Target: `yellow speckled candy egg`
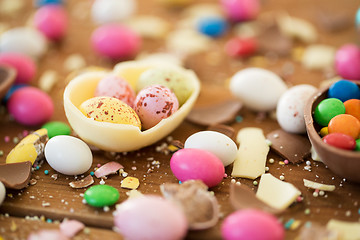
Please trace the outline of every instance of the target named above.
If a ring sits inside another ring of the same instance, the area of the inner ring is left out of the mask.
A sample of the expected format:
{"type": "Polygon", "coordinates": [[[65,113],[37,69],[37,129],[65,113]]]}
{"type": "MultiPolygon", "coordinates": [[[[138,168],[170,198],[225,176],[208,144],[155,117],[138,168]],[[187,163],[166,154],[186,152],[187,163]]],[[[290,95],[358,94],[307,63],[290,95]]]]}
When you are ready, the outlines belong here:
{"type": "Polygon", "coordinates": [[[100,122],[107,122],[119,124],[126,124],[133,125],[141,129],[141,123],[139,118],[133,109],[122,101],[118,99],[110,97],[95,97],[85,101],[81,104],[79,108],[82,113],[86,116],[100,122]]]}

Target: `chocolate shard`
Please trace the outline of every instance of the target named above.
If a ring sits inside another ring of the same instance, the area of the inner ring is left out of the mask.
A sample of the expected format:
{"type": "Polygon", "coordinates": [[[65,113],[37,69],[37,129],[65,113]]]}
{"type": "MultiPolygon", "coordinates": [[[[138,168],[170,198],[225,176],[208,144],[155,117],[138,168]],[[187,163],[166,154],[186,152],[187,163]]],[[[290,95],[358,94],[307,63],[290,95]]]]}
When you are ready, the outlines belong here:
{"type": "Polygon", "coordinates": [[[228,123],[234,121],[236,115],[242,107],[242,103],[238,100],[230,99],[223,102],[209,106],[198,107],[193,109],[189,114],[186,119],[189,121],[200,125],[209,126],[217,124],[221,124],[228,123]]]}
{"type": "Polygon", "coordinates": [[[218,124],[207,127],[209,128],[206,130],[219,132],[233,139],[235,136],[235,129],[230,126],[222,124],[218,124]]]}
{"type": "Polygon", "coordinates": [[[237,185],[239,184],[231,183],[230,186],[230,202],[231,204],[236,210],[249,208],[253,208],[268,212],[273,214],[277,214],[282,212],[281,210],[277,209],[274,208],[270,206],[256,197],[256,195],[250,188],[243,184],[237,185]]]}
{"type": "Polygon", "coordinates": [[[80,180],[74,181],[69,183],[69,185],[73,188],[84,188],[89,186],[93,184],[94,182],[93,177],[90,175],[88,175],[88,176],[80,180]]]}
{"type": "Polygon", "coordinates": [[[267,134],[267,139],[271,141],[271,149],[281,156],[283,158],[288,160],[292,163],[298,163],[303,162],[305,158],[309,157],[310,155],[311,144],[309,140],[306,135],[295,134],[289,133],[281,129],[278,129],[274,131],[267,134]]]}
{"type": "Polygon", "coordinates": [[[164,197],[169,200],[174,202],[181,207],[188,221],[189,225],[189,229],[194,230],[198,230],[207,229],[215,226],[218,221],[219,215],[219,207],[217,202],[216,197],[207,190],[208,188],[204,183],[199,180],[190,180],[180,184],[182,185],[166,183],[160,186],[161,191],[164,197]]]}
{"type": "Polygon", "coordinates": [[[6,188],[15,189],[21,189],[27,186],[30,180],[32,163],[29,161],[25,162],[14,163],[4,164],[0,164],[0,181],[4,184],[6,188]]]}
{"type": "Polygon", "coordinates": [[[257,39],[258,39],[259,50],[264,53],[270,53],[268,52],[274,53],[281,56],[286,56],[290,54],[293,46],[293,42],[292,41],[289,37],[284,35],[279,29],[277,25],[272,25],[264,28],[262,32],[259,35],[257,39]]]}
{"type": "Polygon", "coordinates": [[[341,31],[347,29],[352,26],[353,22],[352,16],[350,16],[343,12],[327,11],[323,10],[321,11],[317,11],[316,18],[317,21],[319,26],[326,31],[332,33],[341,31]]]}

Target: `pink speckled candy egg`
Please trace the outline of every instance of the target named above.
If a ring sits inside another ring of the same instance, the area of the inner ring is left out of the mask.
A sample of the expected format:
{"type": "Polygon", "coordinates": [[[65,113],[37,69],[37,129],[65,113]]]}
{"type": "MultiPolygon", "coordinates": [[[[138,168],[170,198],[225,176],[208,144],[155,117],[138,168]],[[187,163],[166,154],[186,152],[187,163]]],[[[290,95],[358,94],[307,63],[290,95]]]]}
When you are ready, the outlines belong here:
{"type": "Polygon", "coordinates": [[[337,52],[336,51],[335,62],[335,67],[338,74],[342,77],[346,79],[356,80],[360,80],[360,49],[357,45],[353,44],[346,44],[339,48],[337,52]]]}
{"type": "Polygon", "coordinates": [[[137,53],[139,49],[141,44],[141,40],[137,33],[136,33],[127,27],[119,24],[106,24],[96,29],[92,34],[91,39],[92,45],[95,51],[102,56],[107,57],[113,59],[121,59],[128,58],[133,56],[137,53]]]}
{"type": "Polygon", "coordinates": [[[104,96],[113,97],[123,101],[124,102],[128,105],[133,108],[135,99],[136,96],[134,91],[131,87],[129,83],[125,80],[117,76],[113,75],[109,75],[100,80],[95,91],[95,96],[104,96]]]}
{"type": "Polygon", "coordinates": [[[34,24],[37,29],[41,32],[50,40],[58,40],[62,38],[66,34],[68,22],[67,16],[66,12],[62,6],[58,5],[53,5],[52,4],[43,6],[37,10],[34,16],[34,24]]]}
{"type": "Polygon", "coordinates": [[[129,199],[118,206],[114,216],[114,222],[117,229],[127,240],[151,240],[155,239],[160,240],[174,240],[183,239],[186,235],[188,223],[184,214],[181,210],[172,203],[160,197],[148,195],[135,198],[129,199]]]}
{"type": "Polygon", "coordinates": [[[13,93],[8,101],[7,106],[10,113],[15,119],[19,123],[30,126],[42,124],[48,121],[52,117],[54,110],[54,106],[51,98],[44,92],[37,88],[33,87],[23,87],[13,93]]]}
{"type": "Polygon", "coordinates": [[[135,100],[134,108],[140,119],[142,123],[142,129],[148,129],[158,124],[161,120],[169,117],[179,109],[179,103],[175,95],[169,88],[159,85],[153,85],[148,87],[141,90],[138,94],[135,100]]]}
{"type": "Polygon", "coordinates": [[[205,150],[192,148],[186,148],[176,151],[178,152],[174,153],[170,161],[170,167],[172,171],[176,178],[183,182],[189,180],[202,180],[208,187],[212,187],[218,185],[222,180],[224,176],[225,170],[224,166],[221,160],[212,153],[205,150]]]}
{"type": "Polygon", "coordinates": [[[7,65],[16,69],[17,73],[15,81],[16,84],[27,83],[31,82],[35,76],[36,74],[37,68],[35,63],[32,58],[31,58],[26,55],[20,53],[4,52],[0,54],[0,65],[7,65]]]}
{"type": "Polygon", "coordinates": [[[250,20],[256,18],[259,13],[260,9],[260,4],[258,0],[221,0],[221,3],[224,10],[226,14],[231,21],[237,22],[250,20]]]}
{"type": "Polygon", "coordinates": [[[277,219],[273,215],[258,210],[252,209],[248,209],[246,210],[239,210],[231,214],[226,218],[222,224],[221,229],[222,237],[226,240],[246,240],[250,239],[255,240],[261,240],[265,239],[270,240],[282,240],[285,236],[284,229],[277,219]]]}

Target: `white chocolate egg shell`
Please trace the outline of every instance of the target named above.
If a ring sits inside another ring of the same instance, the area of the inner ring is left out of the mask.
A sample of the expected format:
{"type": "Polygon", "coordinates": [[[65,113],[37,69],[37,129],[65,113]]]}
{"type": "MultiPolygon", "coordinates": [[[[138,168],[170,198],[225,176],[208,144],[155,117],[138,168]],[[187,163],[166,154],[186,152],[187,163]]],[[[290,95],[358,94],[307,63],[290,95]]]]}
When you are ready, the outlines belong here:
{"type": "MultiPolygon", "coordinates": [[[[186,74],[192,81],[193,92],[187,100],[179,109],[179,110],[169,117],[160,121],[157,125],[147,130],[143,131],[136,127],[131,125],[110,123],[106,122],[99,122],[86,117],[78,108],[82,102],[93,97],[98,82],[109,73],[105,72],[88,72],[80,75],[71,80],[64,90],[64,107],[66,116],[71,126],[74,130],[84,141],[101,149],[107,151],[121,152],[137,150],[150,145],[158,141],[166,136],[179,126],[191,110],[196,101],[200,91],[200,82],[193,71],[184,69],[178,66],[172,65],[171,67],[186,74]]],[[[125,62],[125,66],[148,68],[159,66],[159,63],[139,62],[125,62]]],[[[117,68],[121,68],[122,62],[115,67],[115,73],[117,68]]]]}

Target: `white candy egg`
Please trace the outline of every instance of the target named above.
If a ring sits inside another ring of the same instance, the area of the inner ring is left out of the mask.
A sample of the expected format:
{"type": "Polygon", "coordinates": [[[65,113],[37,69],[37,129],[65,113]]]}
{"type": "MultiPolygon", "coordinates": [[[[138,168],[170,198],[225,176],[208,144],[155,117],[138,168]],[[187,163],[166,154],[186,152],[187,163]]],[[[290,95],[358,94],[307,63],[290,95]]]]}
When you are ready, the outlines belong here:
{"type": "Polygon", "coordinates": [[[3,33],[0,37],[0,52],[15,52],[24,54],[29,56],[35,59],[40,57],[44,55],[47,50],[47,41],[45,37],[37,30],[32,28],[26,27],[18,27],[9,30],[3,33]]]}
{"type": "Polygon", "coordinates": [[[301,134],[306,132],[306,129],[304,117],[304,108],[306,103],[311,96],[313,94],[318,90],[313,86],[305,84],[301,84],[303,85],[298,85],[291,88],[286,91],[281,97],[278,103],[277,108],[277,120],[282,129],[288,132],[301,134]]]}
{"type": "Polygon", "coordinates": [[[108,23],[119,22],[124,20],[132,16],[136,10],[136,2],[133,0],[96,0],[93,4],[91,9],[92,17],[93,21],[98,24],[103,24],[108,23]]]}
{"type": "Polygon", "coordinates": [[[213,131],[201,131],[194,134],[187,138],[184,144],[184,148],[195,148],[205,150],[212,153],[218,157],[222,162],[224,166],[228,166],[235,160],[237,152],[237,147],[235,143],[232,139],[225,135],[221,133],[213,131]]]}
{"type": "Polygon", "coordinates": [[[63,174],[68,175],[77,175],[82,174],[89,170],[92,164],[93,158],[91,151],[87,144],[81,140],[77,138],[71,136],[63,135],[52,137],[48,142],[45,147],[45,157],[50,166],[55,170],[63,174]]]}
{"type": "Polygon", "coordinates": [[[286,85],[279,76],[268,70],[259,68],[248,68],[238,72],[231,78],[230,83],[230,89],[234,96],[238,97],[243,103],[245,107],[257,111],[270,111],[275,109],[278,101],[281,96],[287,89],[286,85]]]}
{"type": "Polygon", "coordinates": [[[0,181],[0,206],[1,206],[6,196],[6,189],[3,183],[0,181]]]}

